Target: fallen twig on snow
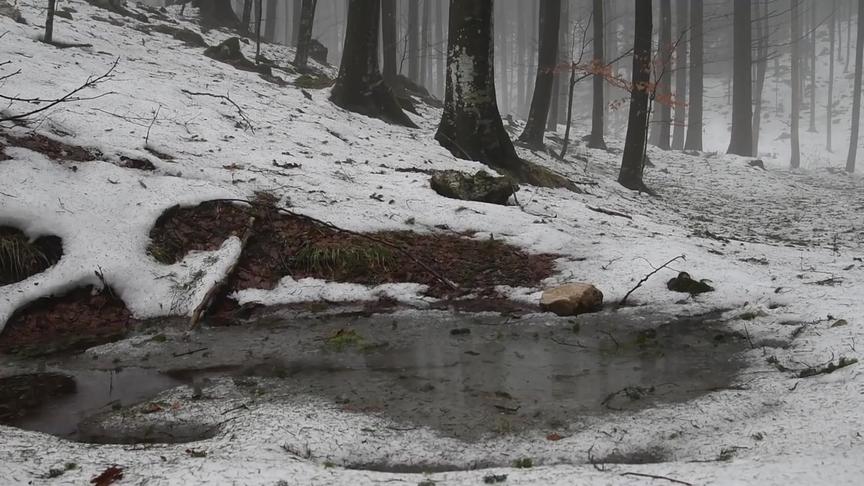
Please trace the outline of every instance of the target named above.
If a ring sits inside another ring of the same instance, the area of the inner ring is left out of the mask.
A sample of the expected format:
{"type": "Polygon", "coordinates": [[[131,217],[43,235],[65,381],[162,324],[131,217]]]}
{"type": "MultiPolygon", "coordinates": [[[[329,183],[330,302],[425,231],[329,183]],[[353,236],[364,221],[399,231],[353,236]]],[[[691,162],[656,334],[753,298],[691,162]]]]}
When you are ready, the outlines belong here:
{"type": "Polygon", "coordinates": [[[234,262],[227,270],[223,279],[216,282],[207,292],[202,300],[194,311],[190,319],[189,330],[193,330],[197,328],[201,319],[209,308],[218,292],[225,286],[237,269],[243,253],[247,245],[253,231],[255,217],[250,217],[246,230],[241,239],[240,251],[237,258],[234,262]]]}
{"type": "Polygon", "coordinates": [[[6,116],[0,116],[0,121],[10,121],[21,120],[49,109],[59,104],[73,102],[94,100],[114,93],[112,92],[104,93],[91,97],[75,97],[74,95],[87,88],[92,87],[110,78],[112,74],[119,62],[119,58],[117,58],[109,69],[102,75],[95,77],[91,76],[80,86],[61,97],[56,99],[24,98],[13,97],[0,94],[0,99],[6,100],[12,102],[22,102],[32,104],[37,104],[48,103],[47,105],[23,114],[6,116]]]}
{"type": "Polygon", "coordinates": [[[632,219],[632,216],[619,212],[602,208],[590,206],[591,205],[586,205],[587,208],[592,211],[613,216],[622,217],[628,219],[632,219]]]}
{"type": "Polygon", "coordinates": [[[251,122],[246,115],[243,109],[227,95],[223,95],[211,93],[203,92],[195,92],[184,89],[180,89],[182,93],[192,96],[205,96],[217,98],[226,100],[235,107],[239,115],[243,120],[251,132],[254,134],[254,129],[251,122]]]}
{"type": "Polygon", "coordinates": [[[693,486],[693,484],[688,482],[668,477],[656,475],[642,473],[632,472],[621,473],[621,476],[631,476],[648,478],[653,479],[664,480],[678,484],[689,486],[693,486]]]}
{"type": "Polygon", "coordinates": [[[617,307],[618,308],[622,307],[626,302],[630,295],[643,285],[648,279],[658,272],[679,259],[686,260],[686,255],[679,255],[654,270],[648,274],[639,281],[636,286],[631,289],[622,299],[618,304],[617,307]]]}

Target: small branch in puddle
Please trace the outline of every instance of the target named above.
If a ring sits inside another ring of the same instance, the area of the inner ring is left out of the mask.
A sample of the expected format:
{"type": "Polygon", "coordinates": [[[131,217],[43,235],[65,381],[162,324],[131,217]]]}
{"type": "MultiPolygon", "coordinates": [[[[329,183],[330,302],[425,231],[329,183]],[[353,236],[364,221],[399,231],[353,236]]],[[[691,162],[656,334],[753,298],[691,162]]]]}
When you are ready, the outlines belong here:
{"type": "Polygon", "coordinates": [[[194,354],[208,350],[209,348],[205,347],[197,349],[181,353],[172,353],[173,357],[177,358],[194,354]]]}
{"type": "Polygon", "coordinates": [[[616,309],[624,306],[628,299],[630,295],[638,289],[654,275],[674,262],[678,260],[686,260],[686,255],[679,255],[654,270],[648,274],[639,281],[636,286],[631,289],[622,299],[617,305],[616,309]]]}

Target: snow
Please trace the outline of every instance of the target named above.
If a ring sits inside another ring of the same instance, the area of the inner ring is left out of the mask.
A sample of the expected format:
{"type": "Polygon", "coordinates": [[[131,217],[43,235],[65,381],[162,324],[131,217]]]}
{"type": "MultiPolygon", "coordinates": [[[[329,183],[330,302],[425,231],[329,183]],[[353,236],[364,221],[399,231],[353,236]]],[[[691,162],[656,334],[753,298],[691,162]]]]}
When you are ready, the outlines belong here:
{"type": "MultiPolygon", "coordinates": [[[[578,432],[555,443],[534,434],[465,444],[424,429],[405,431],[381,417],[347,412],[317,397],[289,397],[277,403],[257,402],[225,424],[217,436],[192,445],[89,446],[0,425],[0,483],[40,483],[49,469],[74,461],[79,467],[50,482],[79,485],[113,464],[123,465],[126,483],[145,484],[416,484],[427,477],[322,467],[325,460],[439,462],[469,467],[476,459],[506,463],[528,456],[541,466],[524,470],[497,468],[514,484],[644,484],[647,478],[621,475],[630,472],[668,476],[695,484],[858,484],[864,469],[864,415],[860,410],[864,379],[859,365],[805,380],[777,371],[765,361],[770,354],[791,369],[844,357],[864,359],[856,344],[862,341],[864,270],[864,180],[824,168],[816,136],[803,139],[805,171],[788,171],[781,141],[770,146],[766,172],[747,166],[747,159],[713,154],[694,156],[651,149],[646,182],[664,197],[635,194],[614,183],[620,155],[576,147],[565,163],[527,150],[520,154],[580,182],[586,194],[528,187],[519,193],[522,209],[450,200],[435,195],[421,174],[395,171],[399,168],[478,170],[482,165],[455,159],[432,139],[438,112],[429,110],[414,118],[420,130],[396,127],[339,109],[328,102],[328,91],[310,91],[309,101],[292,85],[281,87],[212,60],[163,34],[146,34],[129,28],[138,23],[73,0],[75,22],[56,18],[55,34],[63,41],[93,43],[93,48],[56,49],[36,41],[38,28],[0,18],[5,73],[21,67],[23,73],[4,82],[0,91],[24,97],[47,96],[77,87],[89,76],[103,73],[119,57],[114,78],[86,94],[114,94],[52,109],[33,128],[41,134],[106,153],[105,161],[59,164],[26,149],[6,148],[10,161],[0,162],[0,224],[15,224],[33,236],[49,233],[63,237],[65,257],[50,270],[0,290],[0,323],[25,302],[83,284],[100,284],[93,271],[99,270],[136,316],[186,315],[237,257],[240,241],[231,237],[218,251],[193,254],[173,266],[160,265],[145,254],[149,230],[165,208],[219,198],[247,198],[259,190],[275,191],[291,209],[349,229],[434,231],[436,225],[503,239],[531,251],[562,254],[548,286],[576,280],[596,283],[610,303],[619,300],[646,274],[677,255],[687,256],[644,284],[629,300],[666,313],[695,313],[720,308],[753,343],[739,390],[718,391],[688,403],[579,419],[578,432]],[[588,457],[661,447],[669,461],[650,465],[609,465],[604,472],[588,463],[588,457]],[[666,290],[665,281],[680,270],[711,281],[718,291],[687,300],[666,290]],[[114,165],[122,153],[153,161],[158,170],[148,174],[114,165]],[[235,106],[215,98],[185,95],[183,89],[229,95],[251,121],[254,131],[243,128],[235,106]],[[789,349],[760,346],[771,339],[788,338],[796,328],[784,322],[809,322],[789,349]],[[145,151],[145,142],[175,160],[159,160],[145,151]],[[626,213],[631,219],[594,212],[589,205],[626,213]],[[208,450],[207,458],[194,458],[185,452],[189,447],[208,450]],[[118,27],[96,17],[120,19],[129,25],[118,27]],[[294,170],[274,166],[273,162],[301,164],[294,170]],[[836,276],[836,285],[816,284],[836,276]],[[726,449],[730,460],[714,461],[726,449]],[[849,325],[830,327],[840,317],[849,325]],[[382,193],[384,202],[368,197],[382,193]]],[[[286,278],[273,291],[247,290],[238,294],[239,301],[271,304],[318,300],[377,299],[381,294],[414,303],[423,289],[413,284],[366,287],[286,278]]],[[[221,422],[223,410],[233,409],[230,387],[215,383],[198,409],[176,412],[182,416],[221,422]]],[[[477,484],[489,470],[430,474],[436,484],[477,484]]],[[[726,145],[726,117],[712,116],[706,129],[711,144],[726,145]]],[[[42,2],[23,0],[19,5],[30,24],[39,24],[42,2]]],[[[263,55],[286,65],[292,49],[264,44],[263,55]]],[[[781,133],[783,121],[762,123],[766,144],[781,133]]],[[[500,289],[515,299],[536,298],[539,289],[500,289]]],[[[204,34],[211,45],[228,36],[216,31],[204,34]]],[[[193,17],[178,22],[195,31],[193,17]]],[[[621,141],[610,137],[609,146],[620,151],[621,141]]],[[[844,143],[838,128],[834,143],[844,143]]]]}

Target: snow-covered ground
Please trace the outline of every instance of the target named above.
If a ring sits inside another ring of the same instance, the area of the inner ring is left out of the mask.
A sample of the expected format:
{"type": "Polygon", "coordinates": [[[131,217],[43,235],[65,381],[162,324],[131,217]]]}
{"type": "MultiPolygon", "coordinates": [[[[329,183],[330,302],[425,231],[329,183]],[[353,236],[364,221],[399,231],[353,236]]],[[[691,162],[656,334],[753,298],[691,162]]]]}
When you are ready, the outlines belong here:
{"type": "MultiPolygon", "coordinates": [[[[43,2],[19,1],[28,26],[0,17],[2,74],[23,71],[0,85],[1,93],[23,97],[49,97],[72,89],[120,61],[112,79],[82,94],[106,96],[49,110],[30,128],[14,127],[10,133],[22,135],[31,129],[70,144],[96,148],[105,155],[101,161],[59,164],[24,148],[6,148],[11,160],[0,162],[0,224],[13,224],[33,235],[52,233],[63,237],[65,256],[55,268],[0,290],[0,323],[25,302],[85,283],[99,284],[93,270],[99,270],[137,317],[188,313],[202,296],[203,285],[219,277],[237,254],[240,242],[230,238],[219,251],[193,254],[174,266],[160,265],[145,254],[149,230],[161,212],[174,205],[273,191],[295,210],[352,230],[407,229],[432,232],[437,224],[497,237],[534,252],[558,252],[558,273],[548,284],[578,280],[596,283],[610,303],[621,299],[646,273],[680,254],[687,258],[671,267],[711,281],[718,291],[686,300],[664,288],[671,269],[646,282],[630,299],[662,312],[686,314],[726,307],[733,325],[757,344],[746,356],[751,367],[740,376],[741,390],[718,391],[688,403],[585,419],[579,432],[552,443],[539,434],[468,444],[441,437],[429,430],[370,434],[368,430],[388,430],[383,418],[350,413],[314,397],[295,397],[282,403],[254,405],[210,439],[195,444],[137,447],[83,445],[0,426],[0,483],[81,484],[114,463],[124,467],[124,482],[134,484],[409,484],[478,484],[489,471],[453,472],[425,476],[332,469],[286,451],[313,450],[316,457],[459,462],[483,455],[533,458],[539,468],[506,470],[508,484],[647,484],[648,478],[620,475],[628,471],[665,476],[696,484],[859,484],[864,470],[864,414],[860,410],[864,381],[859,365],[803,380],[777,370],[765,361],[772,354],[787,368],[798,369],[845,357],[861,359],[864,274],[864,180],[823,168],[788,172],[785,157],[766,161],[767,172],[749,166],[745,158],[711,155],[694,156],[651,150],[647,183],[661,195],[659,199],[626,191],[614,182],[620,155],[575,147],[565,162],[523,150],[522,156],[550,166],[580,183],[586,193],[525,187],[519,194],[521,208],[449,200],[434,194],[423,174],[395,171],[399,168],[479,170],[482,165],[453,158],[432,139],[437,115],[432,109],[413,119],[422,127],[411,131],[340,110],[328,101],[328,90],[307,90],[311,100],[293,85],[279,86],[210,59],[166,35],[139,32],[138,23],[76,1],[63,2],[75,8],[74,21],[58,18],[54,33],[60,41],[93,44],[88,48],[58,49],[37,41],[43,2]],[[663,464],[592,466],[587,457],[660,447],[671,459],[663,464]],[[121,154],[151,161],[158,170],[146,173],[117,166],[121,154]],[[206,276],[177,303],[176,287],[203,269],[206,276]],[[184,94],[183,90],[230,96],[252,123],[247,128],[233,105],[217,98],[184,94]],[[789,337],[797,335],[790,349],[762,349],[758,342],[789,337]],[[53,480],[44,477],[48,470],[72,462],[80,466],[53,480]],[[631,215],[632,220],[591,210],[598,207],[631,215]],[[191,457],[189,447],[207,450],[207,458],[191,457]],[[164,161],[145,149],[145,145],[174,159],[164,161]],[[290,172],[273,163],[301,165],[290,172]],[[805,328],[783,324],[789,322],[809,323],[805,328]]],[[[286,278],[274,292],[247,293],[270,304],[296,298],[299,283],[286,278]]],[[[263,54],[285,66],[292,56],[289,48],[265,45],[263,54]]],[[[726,133],[709,124],[706,138],[713,140],[726,133]]],[[[228,35],[212,31],[204,36],[213,45],[228,35]]],[[[28,106],[15,103],[7,110],[24,111],[28,106]]],[[[295,76],[278,70],[273,73],[291,81],[295,76]]],[[[179,24],[197,30],[192,18],[179,24]]]]}

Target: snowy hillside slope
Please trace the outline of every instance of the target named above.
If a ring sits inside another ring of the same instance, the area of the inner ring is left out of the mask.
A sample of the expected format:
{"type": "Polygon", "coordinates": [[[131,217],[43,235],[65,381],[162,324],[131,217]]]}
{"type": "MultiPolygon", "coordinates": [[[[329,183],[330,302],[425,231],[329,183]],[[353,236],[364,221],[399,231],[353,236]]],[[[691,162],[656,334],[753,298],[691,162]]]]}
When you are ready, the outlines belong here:
{"type": "MultiPolygon", "coordinates": [[[[531,435],[463,445],[424,429],[370,440],[362,430],[385,425],[380,418],[348,413],[313,398],[300,397],[281,405],[254,405],[249,414],[202,444],[211,452],[206,461],[188,456],[181,445],[142,450],[117,446],[87,446],[0,426],[0,482],[21,483],[38,479],[51,467],[71,461],[81,466],[56,481],[78,483],[110,464],[124,464],[127,482],[155,484],[234,483],[343,484],[417,484],[426,477],[327,468],[284,453],[280,445],[313,448],[321,458],[353,452],[361,462],[407,454],[418,462],[442,457],[466,462],[489,455],[531,457],[544,467],[508,471],[510,484],[644,484],[645,478],[618,475],[626,471],[678,477],[694,484],[775,484],[857,484],[864,469],[864,417],[859,410],[864,381],[859,365],[803,381],[766,363],[769,354],[791,369],[844,357],[861,359],[864,274],[864,180],[824,169],[789,172],[782,154],[763,171],[736,157],[648,151],[654,164],[645,180],[661,197],[632,193],[615,184],[621,140],[610,140],[613,153],[576,147],[564,162],[523,149],[522,155],[574,179],[585,193],[525,187],[519,194],[520,206],[497,206],[444,199],[430,189],[425,175],[396,169],[454,169],[473,172],[484,166],[454,158],[432,139],[439,112],[423,107],[418,131],[396,127],[341,110],[328,101],[328,90],[302,90],[290,84],[296,75],[276,70],[289,84],[283,86],[210,59],[167,35],[134,30],[141,24],[72,0],[74,21],[58,18],[54,34],[63,42],[90,43],[93,47],[60,49],[38,42],[43,2],[19,1],[27,26],[0,17],[0,61],[9,60],[0,75],[22,69],[0,86],[1,93],[22,97],[51,97],[78,87],[89,76],[103,74],[119,58],[113,78],[84,94],[105,96],[48,110],[32,127],[11,127],[9,134],[22,137],[31,130],[69,144],[96,149],[104,155],[94,162],[55,162],[21,147],[5,147],[10,160],[0,161],[0,223],[17,225],[33,235],[52,233],[63,237],[65,254],[58,266],[0,290],[0,324],[26,302],[86,283],[99,284],[98,269],[138,318],[189,313],[209,283],[219,278],[238,253],[239,241],[232,237],[216,252],[193,254],[171,267],[161,266],[146,255],[149,230],[165,208],[217,198],[248,198],[258,190],[275,191],[291,209],[352,230],[408,229],[431,233],[439,225],[501,239],[531,251],[560,253],[556,274],[547,285],[576,280],[596,283],[611,303],[619,300],[653,269],[680,254],[687,259],[672,266],[711,281],[718,291],[683,301],[664,286],[672,271],[660,272],[630,298],[660,312],[692,314],[721,307],[755,346],[746,356],[753,368],[741,377],[742,389],[718,391],[691,403],[587,420],[579,433],[553,443],[531,435]],[[673,460],[659,464],[614,466],[603,472],[585,462],[592,451],[630,450],[661,443],[673,460]],[[182,307],[172,306],[172,272],[179,281],[201,270],[207,273],[182,307]],[[121,156],[149,160],[157,170],[145,173],[121,167],[121,156]],[[792,347],[763,349],[759,343],[795,337],[792,347]],[[229,96],[242,112],[224,99],[186,94],[183,90],[229,96]],[[300,164],[288,173],[273,164],[300,164]],[[803,329],[783,323],[808,323],[803,329]],[[849,325],[831,327],[841,318],[849,325]]],[[[435,484],[479,483],[482,471],[432,474],[435,484]]],[[[298,289],[288,280],[275,291],[255,294],[270,304],[294,300],[298,289]]],[[[264,45],[263,54],[284,67],[293,56],[290,48],[264,45]]],[[[215,31],[203,34],[211,46],[229,35],[215,31]]],[[[192,9],[178,24],[197,31],[192,9]]],[[[518,289],[516,293],[537,298],[538,289],[518,289]]],[[[17,103],[5,109],[15,113],[28,107],[17,103]]],[[[244,45],[246,56],[252,59],[254,46],[244,45]]]]}

